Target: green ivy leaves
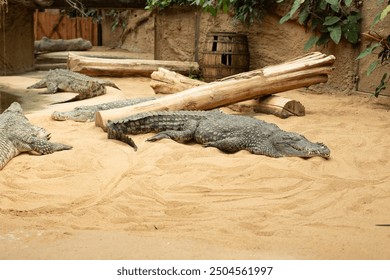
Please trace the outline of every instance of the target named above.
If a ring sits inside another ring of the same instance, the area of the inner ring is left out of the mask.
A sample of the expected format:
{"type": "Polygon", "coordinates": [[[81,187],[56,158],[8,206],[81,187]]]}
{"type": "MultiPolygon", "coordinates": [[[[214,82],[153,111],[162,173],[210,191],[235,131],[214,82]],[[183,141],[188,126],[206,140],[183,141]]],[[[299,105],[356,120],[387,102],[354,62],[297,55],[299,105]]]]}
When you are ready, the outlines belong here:
{"type": "Polygon", "coordinates": [[[327,16],[324,21],[323,25],[327,26],[331,26],[339,22],[341,18],[337,16],[327,16]]]}
{"type": "Polygon", "coordinates": [[[355,44],[357,43],[359,39],[361,14],[348,8],[351,7],[353,0],[313,0],[309,1],[299,0],[294,0],[290,10],[279,22],[283,23],[290,19],[298,12],[298,22],[313,31],[317,31],[321,35],[313,35],[305,45],[305,50],[308,50],[315,45],[322,45],[328,43],[331,39],[335,44],[339,44],[343,36],[348,42],[355,44]]]}
{"type": "Polygon", "coordinates": [[[368,55],[373,53],[373,51],[381,45],[380,43],[376,43],[367,48],[362,52],[359,55],[356,59],[356,60],[361,59],[367,56],[368,55]]]}
{"type": "Polygon", "coordinates": [[[386,17],[390,12],[390,4],[388,4],[381,12],[376,15],[372,24],[371,29],[374,26],[386,17]]]}
{"type": "Polygon", "coordinates": [[[360,27],[361,14],[359,13],[355,13],[348,15],[346,19],[343,20],[342,25],[342,31],[346,40],[352,44],[356,44],[357,43],[359,39],[360,27]]]}
{"type": "Polygon", "coordinates": [[[330,37],[334,43],[339,44],[340,40],[341,40],[342,30],[342,29],[340,25],[333,25],[327,28],[327,29],[329,33],[330,37]]]}
{"type": "Polygon", "coordinates": [[[291,18],[301,6],[306,1],[302,0],[294,0],[294,2],[290,10],[285,16],[280,19],[280,24],[282,24],[286,22],[291,19],[291,18]]]}

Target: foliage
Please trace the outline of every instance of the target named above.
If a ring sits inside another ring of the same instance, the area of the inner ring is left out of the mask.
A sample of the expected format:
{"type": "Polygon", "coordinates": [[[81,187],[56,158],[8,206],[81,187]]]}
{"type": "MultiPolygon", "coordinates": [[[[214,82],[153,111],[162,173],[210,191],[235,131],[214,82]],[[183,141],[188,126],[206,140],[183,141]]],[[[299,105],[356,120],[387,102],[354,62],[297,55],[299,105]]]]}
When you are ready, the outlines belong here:
{"type": "MultiPolygon", "coordinates": [[[[315,45],[325,45],[331,40],[338,45],[343,37],[352,44],[358,43],[359,38],[361,14],[360,13],[353,4],[353,0],[294,0],[290,10],[285,16],[281,18],[280,23],[283,23],[291,19],[298,13],[298,22],[311,31],[317,33],[311,37],[305,45],[305,51],[311,48],[315,45]]],[[[284,2],[284,0],[279,0],[279,3],[284,2]]]]}
{"type": "Polygon", "coordinates": [[[205,11],[215,16],[219,11],[226,13],[228,12],[232,12],[235,18],[245,23],[250,24],[257,20],[261,20],[264,16],[266,10],[274,4],[277,0],[147,0],[147,9],[155,9],[157,8],[162,9],[170,6],[175,4],[178,5],[191,5],[201,7],[205,11]]]}
{"type": "MultiPolygon", "coordinates": [[[[313,36],[306,44],[305,49],[309,49],[316,44],[319,45],[326,44],[329,40],[333,40],[337,45],[340,41],[342,36],[348,41],[355,45],[359,39],[359,29],[361,16],[357,9],[352,5],[354,0],[294,0],[290,10],[280,21],[281,24],[289,20],[298,12],[298,22],[312,31],[317,31],[320,35],[313,36]]],[[[261,20],[264,16],[267,10],[277,4],[281,4],[288,0],[147,0],[147,9],[165,8],[174,4],[181,5],[196,5],[215,16],[218,11],[228,12],[232,12],[235,18],[243,22],[250,24],[257,20],[261,20]]]]}
{"type": "MultiPolygon", "coordinates": [[[[369,55],[373,55],[378,49],[377,59],[370,64],[367,70],[368,77],[373,72],[380,66],[389,65],[390,63],[390,34],[387,35],[387,37],[383,37],[377,34],[373,30],[377,24],[385,18],[390,12],[390,0],[388,0],[386,6],[378,12],[378,13],[375,17],[371,26],[371,30],[366,33],[361,34],[370,40],[370,43],[366,49],[362,51],[356,59],[361,59],[369,55]]],[[[390,77],[388,77],[388,73],[384,73],[380,81],[378,86],[377,86],[373,95],[376,97],[378,97],[382,91],[386,89],[389,83],[390,77]]],[[[379,6],[384,4],[384,0],[379,0],[378,2],[379,6]]]]}
{"type": "Polygon", "coordinates": [[[124,16],[123,10],[114,9],[110,9],[106,14],[106,18],[107,17],[112,19],[111,27],[111,31],[113,32],[119,27],[121,27],[123,29],[125,28],[127,24],[127,19],[125,14],[124,16]]]}

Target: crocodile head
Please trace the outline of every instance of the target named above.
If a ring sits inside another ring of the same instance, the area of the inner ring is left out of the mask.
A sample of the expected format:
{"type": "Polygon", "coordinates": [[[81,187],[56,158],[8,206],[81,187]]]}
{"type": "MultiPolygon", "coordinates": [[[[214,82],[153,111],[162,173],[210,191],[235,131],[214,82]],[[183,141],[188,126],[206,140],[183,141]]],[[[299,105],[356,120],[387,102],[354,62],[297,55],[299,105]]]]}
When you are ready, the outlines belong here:
{"type": "Polygon", "coordinates": [[[3,113],[9,112],[22,113],[23,111],[21,105],[17,102],[13,102],[3,113]]]}
{"type": "Polygon", "coordinates": [[[73,120],[77,122],[85,122],[94,121],[95,115],[95,111],[86,109],[80,109],[76,107],[74,110],[67,112],[61,112],[55,111],[53,112],[51,117],[56,120],[58,121],[73,120]]]}
{"type": "Polygon", "coordinates": [[[297,133],[291,132],[287,132],[283,131],[272,136],[271,141],[276,151],[282,156],[301,157],[306,158],[318,156],[326,159],[330,157],[330,151],[328,147],[322,143],[315,143],[311,142],[301,135],[297,133]]]}

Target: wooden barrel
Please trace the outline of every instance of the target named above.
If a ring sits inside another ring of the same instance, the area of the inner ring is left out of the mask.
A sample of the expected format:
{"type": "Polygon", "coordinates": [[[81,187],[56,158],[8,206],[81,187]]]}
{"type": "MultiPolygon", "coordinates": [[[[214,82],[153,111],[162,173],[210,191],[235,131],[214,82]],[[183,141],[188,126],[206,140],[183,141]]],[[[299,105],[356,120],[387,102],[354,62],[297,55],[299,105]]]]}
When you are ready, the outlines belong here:
{"type": "Polygon", "coordinates": [[[206,39],[201,67],[204,81],[209,82],[232,75],[247,71],[249,70],[249,54],[247,36],[239,33],[217,32],[213,32],[206,35],[206,39]]]}

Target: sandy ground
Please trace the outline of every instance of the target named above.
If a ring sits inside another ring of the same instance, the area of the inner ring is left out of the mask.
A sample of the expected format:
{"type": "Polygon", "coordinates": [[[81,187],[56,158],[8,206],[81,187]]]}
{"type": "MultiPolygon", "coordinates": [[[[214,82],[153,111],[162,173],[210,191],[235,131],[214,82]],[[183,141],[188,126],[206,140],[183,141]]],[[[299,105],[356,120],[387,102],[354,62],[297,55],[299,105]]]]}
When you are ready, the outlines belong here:
{"type": "Polygon", "coordinates": [[[152,143],[143,141],[150,135],[139,135],[133,137],[139,148],[137,152],[121,142],[107,139],[106,134],[92,123],[59,122],[49,119],[53,110],[68,111],[77,105],[98,103],[121,98],[154,95],[146,78],[112,79],[122,88],[122,92],[110,88],[107,95],[84,101],[48,106],[51,102],[64,100],[70,93],[42,96],[24,88],[36,81],[39,75],[35,73],[26,76],[0,77],[0,88],[11,87],[22,99],[22,104],[31,123],[44,127],[52,133],[52,141],[72,145],[74,149],[43,156],[23,154],[13,159],[0,173],[0,259],[390,259],[390,226],[377,226],[377,224],[390,224],[390,124],[390,98],[373,99],[365,95],[315,94],[299,91],[288,92],[281,95],[299,100],[306,108],[306,116],[283,119],[268,115],[255,116],[277,124],[283,129],[301,133],[311,140],[325,143],[331,150],[331,159],[272,158],[254,155],[244,151],[233,154],[225,154],[214,148],[204,148],[197,144],[185,145],[168,140],[152,143]]]}

